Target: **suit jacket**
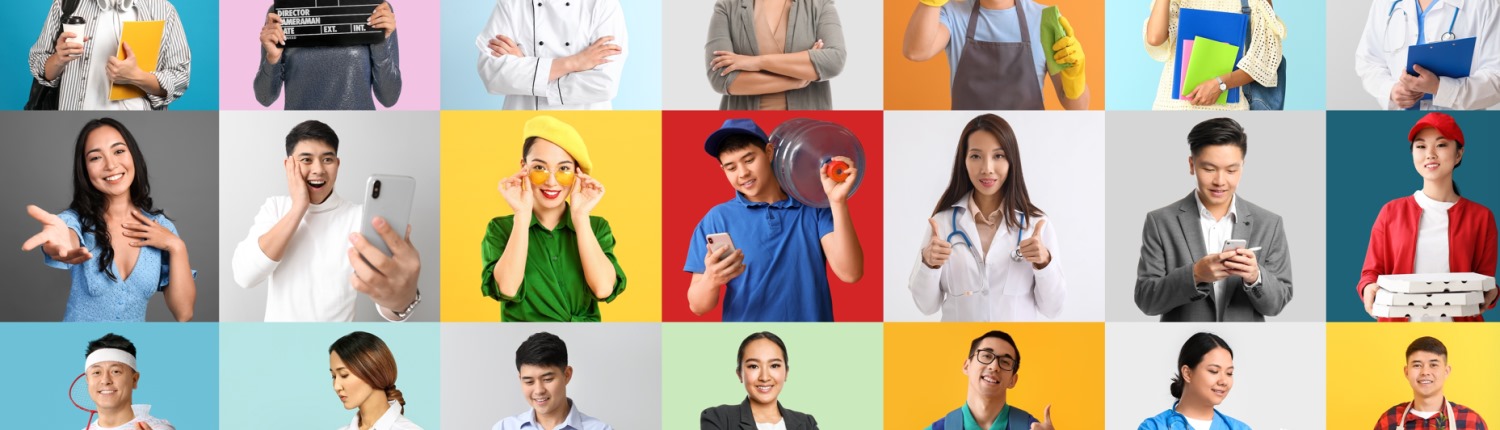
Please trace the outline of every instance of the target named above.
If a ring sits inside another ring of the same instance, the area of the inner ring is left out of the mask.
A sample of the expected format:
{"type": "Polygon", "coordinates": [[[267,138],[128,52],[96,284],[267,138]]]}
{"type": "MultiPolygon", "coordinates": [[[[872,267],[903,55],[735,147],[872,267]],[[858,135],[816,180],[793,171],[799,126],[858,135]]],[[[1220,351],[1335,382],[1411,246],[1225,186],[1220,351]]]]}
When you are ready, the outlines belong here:
{"type": "Polygon", "coordinates": [[[1289,251],[1281,217],[1241,198],[1236,198],[1236,217],[1231,238],[1247,240],[1249,247],[1263,247],[1256,255],[1260,270],[1260,286],[1246,290],[1244,280],[1236,275],[1226,279],[1229,290],[1223,303],[1217,303],[1212,294],[1199,291],[1193,277],[1193,264],[1207,254],[1195,196],[1190,193],[1186,198],[1147,214],[1144,227],[1135,293],[1135,303],[1147,315],[1161,315],[1161,321],[1264,321],[1264,316],[1277,316],[1292,297],[1292,276],[1289,251]]]}
{"type": "MultiPolygon", "coordinates": [[[[702,430],[757,430],[749,402],[748,396],[740,405],[722,405],[706,409],[701,413],[700,424],[702,430]]],[[[784,408],[778,402],[777,406],[788,430],[818,430],[817,422],[812,415],[801,413],[784,408]]]]}

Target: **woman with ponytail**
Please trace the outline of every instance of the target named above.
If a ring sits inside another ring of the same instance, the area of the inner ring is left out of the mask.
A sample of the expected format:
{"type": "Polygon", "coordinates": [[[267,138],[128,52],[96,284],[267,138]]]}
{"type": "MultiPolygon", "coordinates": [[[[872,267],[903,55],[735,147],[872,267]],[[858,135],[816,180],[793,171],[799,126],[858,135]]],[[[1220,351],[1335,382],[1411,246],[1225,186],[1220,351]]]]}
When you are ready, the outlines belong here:
{"type": "Polygon", "coordinates": [[[1210,333],[1199,332],[1190,337],[1183,346],[1179,354],[1177,374],[1172,378],[1170,389],[1172,396],[1177,399],[1172,408],[1146,420],[1140,425],[1139,430],[1250,430],[1249,426],[1216,410],[1215,407],[1224,401],[1233,385],[1233,351],[1222,338],[1210,333]]]}
{"type": "Polygon", "coordinates": [[[421,430],[422,428],[403,416],[405,402],[400,390],[396,388],[397,368],[393,355],[381,339],[370,333],[357,331],[340,338],[330,346],[330,369],[334,390],[346,410],[358,408],[358,414],[344,430],[421,430]]]}

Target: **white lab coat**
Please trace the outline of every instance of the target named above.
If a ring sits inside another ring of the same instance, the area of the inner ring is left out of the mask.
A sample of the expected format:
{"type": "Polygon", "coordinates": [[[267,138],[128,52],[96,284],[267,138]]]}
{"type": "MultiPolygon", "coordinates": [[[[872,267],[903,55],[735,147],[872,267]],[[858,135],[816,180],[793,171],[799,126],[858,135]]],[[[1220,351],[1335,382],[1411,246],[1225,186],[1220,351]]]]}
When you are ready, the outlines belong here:
{"type": "Polygon", "coordinates": [[[478,61],[478,75],[489,93],[505,96],[503,110],[585,110],[612,109],[611,101],[617,94],[623,65],[630,51],[624,16],[618,0],[498,0],[494,10],[483,31],[476,37],[475,44],[481,51],[478,61]],[[553,61],[582,51],[603,36],[614,36],[612,43],[621,47],[621,54],[609,57],[611,61],[591,70],[569,74],[548,82],[553,61]],[[525,54],[524,58],[511,55],[493,56],[486,44],[497,35],[505,35],[517,43],[525,54]]]}
{"type": "MultiPolygon", "coordinates": [[[[1452,22],[1452,31],[1457,39],[1476,37],[1475,53],[1469,78],[1442,77],[1429,109],[1485,109],[1500,103],[1500,4],[1493,0],[1433,0],[1437,3],[1426,13],[1423,27],[1425,43],[1438,42],[1452,22]]],[[[1401,109],[1389,101],[1391,88],[1398,83],[1407,61],[1407,47],[1416,44],[1418,27],[1416,9],[1418,0],[1402,0],[1393,14],[1392,7],[1396,0],[1373,0],[1363,34],[1355,53],[1355,67],[1365,89],[1383,109],[1401,109]]]]}
{"type": "MultiPolygon", "coordinates": [[[[927,316],[942,310],[942,321],[1026,321],[1038,319],[1038,313],[1048,318],[1056,318],[1062,307],[1066,296],[1065,280],[1062,272],[1063,252],[1060,248],[1056,226],[1049,218],[1029,219],[1027,228],[1044,219],[1048,220],[1042,232],[1042,241],[1051,254],[1052,260],[1047,267],[1038,270],[1025,260],[1018,262],[1010,258],[1019,234],[1030,233],[1011,230],[1002,224],[996,233],[982,263],[977,257],[982,245],[975,221],[967,206],[970,199],[966,196],[952,207],[931,217],[940,228],[938,237],[945,238],[953,231],[953,212],[958,211],[958,228],[974,241],[973,248],[955,245],[949,259],[938,269],[931,269],[918,258],[913,267],[909,282],[909,288],[918,309],[927,316]]],[[[926,247],[933,234],[929,226],[924,229],[922,248],[926,247]]]]}

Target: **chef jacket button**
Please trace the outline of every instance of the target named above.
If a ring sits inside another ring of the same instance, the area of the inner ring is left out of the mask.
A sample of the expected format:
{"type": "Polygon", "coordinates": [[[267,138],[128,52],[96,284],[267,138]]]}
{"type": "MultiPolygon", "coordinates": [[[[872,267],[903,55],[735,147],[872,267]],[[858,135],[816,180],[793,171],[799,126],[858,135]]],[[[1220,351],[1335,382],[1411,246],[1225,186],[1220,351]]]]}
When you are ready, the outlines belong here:
{"type": "Polygon", "coordinates": [[[570,42],[565,42],[565,46],[571,46],[570,42]]]}
{"type": "Polygon", "coordinates": [[[538,3],[537,4],[538,7],[542,6],[542,3],[540,2],[538,3]]]}
{"type": "Polygon", "coordinates": [[[544,45],[544,42],[542,41],[538,41],[538,45],[541,46],[539,45],[544,45]]]}

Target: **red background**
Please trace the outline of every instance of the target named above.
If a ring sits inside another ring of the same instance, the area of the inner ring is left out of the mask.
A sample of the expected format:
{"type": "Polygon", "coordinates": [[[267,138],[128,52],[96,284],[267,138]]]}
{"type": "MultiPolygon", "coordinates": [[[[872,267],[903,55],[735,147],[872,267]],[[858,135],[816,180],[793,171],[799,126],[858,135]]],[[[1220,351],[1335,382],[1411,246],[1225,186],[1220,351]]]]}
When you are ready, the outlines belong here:
{"type": "Polygon", "coordinates": [[[850,199],[850,214],[864,254],[864,277],[855,284],[842,283],[829,269],[828,275],[836,321],[880,322],[883,316],[883,232],[883,140],[882,111],[797,111],[791,112],[707,111],[664,111],[663,116],[663,170],[662,174],[663,294],[662,320],[669,322],[721,321],[719,308],[697,317],[690,311],[686,297],[692,274],[682,270],[694,228],[711,207],[732,199],[735,192],[716,160],[703,150],[704,140],[728,118],[752,118],[768,135],[783,121],[799,117],[830,121],[850,129],[860,141],[866,156],[866,168],[859,173],[863,178],[858,189],[850,199]]]}

